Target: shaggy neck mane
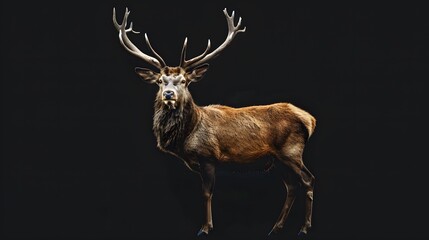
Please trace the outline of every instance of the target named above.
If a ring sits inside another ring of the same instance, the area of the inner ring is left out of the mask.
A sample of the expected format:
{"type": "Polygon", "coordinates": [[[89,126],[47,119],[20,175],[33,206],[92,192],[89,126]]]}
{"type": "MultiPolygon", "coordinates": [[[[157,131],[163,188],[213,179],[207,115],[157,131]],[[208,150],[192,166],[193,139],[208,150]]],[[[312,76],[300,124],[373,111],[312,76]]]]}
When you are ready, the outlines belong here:
{"type": "Polygon", "coordinates": [[[183,149],[183,145],[187,136],[188,136],[193,129],[197,120],[197,107],[189,95],[189,98],[179,104],[181,105],[175,108],[177,109],[171,109],[163,103],[161,99],[157,98],[155,101],[155,109],[153,126],[153,130],[158,142],[158,145],[161,149],[180,154],[183,149]]]}

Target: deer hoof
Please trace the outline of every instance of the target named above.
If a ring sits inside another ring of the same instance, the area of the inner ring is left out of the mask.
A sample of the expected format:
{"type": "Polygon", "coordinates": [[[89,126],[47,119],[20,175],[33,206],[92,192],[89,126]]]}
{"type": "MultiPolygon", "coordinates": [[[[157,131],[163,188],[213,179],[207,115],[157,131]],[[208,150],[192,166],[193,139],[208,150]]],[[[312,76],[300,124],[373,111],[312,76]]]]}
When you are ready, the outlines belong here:
{"type": "Polygon", "coordinates": [[[202,228],[198,231],[197,236],[199,238],[204,238],[208,236],[208,230],[206,230],[202,228]]]}
{"type": "Polygon", "coordinates": [[[268,237],[272,237],[277,236],[280,230],[281,229],[277,227],[273,227],[273,229],[268,233],[268,237]]]}
{"type": "Polygon", "coordinates": [[[307,231],[305,230],[300,230],[299,234],[298,232],[298,237],[301,238],[305,237],[307,235],[307,231]]]}
{"type": "Polygon", "coordinates": [[[308,230],[311,228],[311,224],[307,224],[309,223],[306,224],[303,226],[298,234],[298,237],[303,237],[307,235],[308,234],[308,230]]]}

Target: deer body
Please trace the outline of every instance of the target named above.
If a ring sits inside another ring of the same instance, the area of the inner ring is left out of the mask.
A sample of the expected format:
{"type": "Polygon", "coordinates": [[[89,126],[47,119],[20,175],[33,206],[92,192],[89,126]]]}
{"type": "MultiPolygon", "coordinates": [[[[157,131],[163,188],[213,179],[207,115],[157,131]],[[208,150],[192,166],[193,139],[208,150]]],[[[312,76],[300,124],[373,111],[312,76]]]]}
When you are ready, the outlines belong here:
{"type": "Polygon", "coordinates": [[[115,10],[113,16],[114,24],[119,32],[119,40],[126,50],[158,68],[159,72],[144,68],[136,68],[136,72],[145,82],[158,84],[159,88],[154,104],[153,130],[157,140],[158,148],[183,160],[187,167],[201,176],[203,195],[205,199],[205,220],[197,236],[208,234],[213,227],[211,204],[212,195],[215,181],[215,170],[217,165],[221,163],[235,163],[240,164],[251,163],[264,156],[274,156],[277,160],[274,165],[279,167],[284,185],[287,191],[287,196],[279,217],[270,234],[277,233],[283,226],[295,198],[295,192],[300,187],[304,188],[307,196],[305,206],[305,222],[301,229],[300,233],[306,234],[311,225],[314,177],[304,164],[302,158],[305,144],[315,129],[316,121],[312,115],[290,103],[278,103],[267,105],[236,108],[219,105],[212,105],[201,107],[195,104],[188,89],[189,84],[200,80],[208,68],[207,61],[216,56],[230,43],[237,33],[244,32],[246,28],[240,29],[241,17],[236,26],[234,22],[234,13],[229,17],[225,8],[224,13],[227,19],[228,27],[228,34],[225,42],[209,54],[210,40],[204,53],[186,61],[187,38],[184,43],[180,65],[176,67],[166,66],[165,62],[153,49],[146,35],[146,42],[155,57],[148,56],[139,50],[127,37],[127,32],[134,32],[130,23],[130,28],[126,28],[129,13],[127,9],[121,25],[117,24],[115,10]]]}
{"type": "Polygon", "coordinates": [[[307,137],[311,135],[315,126],[315,120],[311,115],[289,103],[279,103],[270,105],[235,108],[219,105],[212,105],[204,107],[199,107],[192,102],[187,110],[183,113],[178,110],[172,114],[170,110],[156,109],[163,106],[155,107],[156,113],[154,120],[154,132],[158,141],[158,147],[162,150],[179,156],[186,161],[190,158],[212,158],[220,162],[249,163],[261,157],[268,155],[280,155],[283,147],[290,137],[294,141],[299,138],[301,145],[305,143],[307,137]],[[184,133],[179,140],[173,140],[172,136],[177,136],[184,133]],[[168,131],[174,129],[177,133],[168,131]],[[171,118],[180,118],[175,120],[171,118]]]}

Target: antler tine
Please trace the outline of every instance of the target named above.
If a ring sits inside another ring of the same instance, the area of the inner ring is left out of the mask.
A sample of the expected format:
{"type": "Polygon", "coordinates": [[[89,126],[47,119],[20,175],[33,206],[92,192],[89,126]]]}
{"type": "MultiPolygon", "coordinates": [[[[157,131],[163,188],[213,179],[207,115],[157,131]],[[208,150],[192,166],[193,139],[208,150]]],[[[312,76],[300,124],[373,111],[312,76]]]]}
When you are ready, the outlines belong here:
{"type": "Polygon", "coordinates": [[[161,65],[165,66],[166,65],[164,61],[160,55],[153,49],[148,38],[147,34],[145,32],[145,40],[148,46],[152,52],[158,59],[161,63],[161,65]]]}
{"type": "Polygon", "coordinates": [[[131,41],[127,36],[127,32],[140,33],[133,30],[132,27],[133,25],[131,21],[129,29],[126,28],[127,24],[128,17],[130,13],[127,7],[121,24],[120,25],[117,21],[115,8],[113,8],[113,23],[115,27],[119,33],[119,38],[120,42],[127,51],[136,56],[151,64],[159,69],[161,69],[166,66],[164,61],[154,50],[150,44],[146,34],[145,33],[146,42],[151,50],[155,55],[158,59],[150,56],[140,51],[131,41]]]}
{"type": "Polygon", "coordinates": [[[129,29],[126,29],[126,32],[132,31],[134,33],[139,34],[140,32],[135,31],[132,29],[133,25],[133,22],[130,22],[130,26],[129,29]]]}
{"type": "Polygon", "coordinates": [[[210,46],[210,41],[209,39],[207,48],[204,53],[194,58],[187,61],[185,59],[185,55],[186,48],[185,43],[182,52],[182,57],[180,66],[186,69],[190,69],[191,68],[199,65],[210,60],[215,57],[224,49],[229,45],[237,34],[246,31],[246,27],[242,28],[241,27],[242,20],[241,16],[235,26],[234,21],[235,11],[232,12],[231,17],[228,13],[226,7],[223,11],[227,21],[228,30],[228,34],[225,40],[220,46],[210,53],[208,53],[210,46]]]}
{"type": "Polygon", "coordinates": [[[203,53],[189,60],[186,60],[187,39],[188,38],[185,38],[185,41],[182,50],[180,66],[185,68],[195,62],[202,59],[207,53],[211,47],[211,43],[209,38],[208,40],[207,47],[203,53]]]}
{"type": "Polygon", "coordinates": [[[186,60],[185,61],[186,57],[187,43],[187,37],[185,37],[185,38],[182,49],[181,53],[180,62],[179,66],[184,67],[186,60]]]}
{"type": "Polygon", "coordinates": [[[115,27],[118,31],[120,30],[120,26],[118,22],[117,23],[116,12],[115,8],[113,8],[113,22],[115,27]]]}
{"type": "Polygon", "coordinates": [[[241,25],[242,19],[240,16],[239,19],[236,26],[235,24],[234,26],[234,21],[235,11],[232,11],[231,17],[228,13],[226,7],[223,11],[227,20],[228,28],[228,35],[231,34],[235,35],[240,32],[245,32],[246,28],[245,26],[243,29],[240,29],[241,25]]]}

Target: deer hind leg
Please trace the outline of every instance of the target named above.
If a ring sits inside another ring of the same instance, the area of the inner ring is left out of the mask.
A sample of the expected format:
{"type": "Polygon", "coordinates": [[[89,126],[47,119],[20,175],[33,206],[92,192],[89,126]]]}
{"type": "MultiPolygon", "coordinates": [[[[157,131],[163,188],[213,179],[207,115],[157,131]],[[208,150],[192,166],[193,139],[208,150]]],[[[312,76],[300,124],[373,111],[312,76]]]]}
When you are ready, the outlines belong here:
{"type": "Polygon", "coordinates": [[[303,165],[302,164],[303,167],[301,171],[302,175],[302,179],[303,185],[306,190],[305,207],[305,222],[301,229],[299,233],[299,235],[303,234],[305,235],[311,227],[312,215],[313,195],[314,188],[315,178],[311,172],[303,165]]]}
{"type": "Polygon", "coordinates": [[[282,166],[278,166],[277,168],[280,173],[282,180],[287,192],[286,198],[280,214],[275,224],[272,229],[268,235],[270,236],[279,232],[279,230],[283,228],[286,219],[295,200],[296,196],[296,191],[298,187],[298,184],[296,180],[293,175],[289,172],[282,166]]]}
{"type": "Polygon", "coordinates": [[[311,172],[307,169],[302,160],[302,155],[304,147],[304,144],[296,141],[292,143],[286,143],[279,157],[280,161],[294,173],[305,192],[305,221],[303,225],[300,230],[299,235],[307,234],[308,230],[311,228],[312,222],[312,215],[313,197],[315,178],[311,172]]]}

